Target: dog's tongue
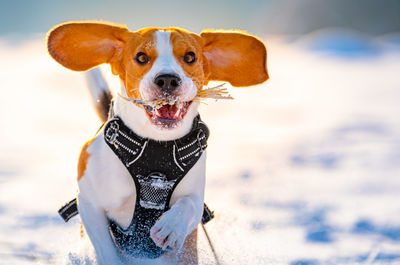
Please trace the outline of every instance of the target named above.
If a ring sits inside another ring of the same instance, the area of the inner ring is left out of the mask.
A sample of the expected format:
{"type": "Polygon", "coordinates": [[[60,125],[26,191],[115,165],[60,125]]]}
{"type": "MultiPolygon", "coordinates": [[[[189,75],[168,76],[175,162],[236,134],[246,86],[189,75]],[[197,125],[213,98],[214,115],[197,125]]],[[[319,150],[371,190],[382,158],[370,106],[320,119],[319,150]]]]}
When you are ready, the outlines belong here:
{"type": "Polygon", "coordinates": [[[158,116],[165,119],[174,119],[175,117],[175,115],[179,110],[176,105],[164,105],[158,109],[158,116]]]}

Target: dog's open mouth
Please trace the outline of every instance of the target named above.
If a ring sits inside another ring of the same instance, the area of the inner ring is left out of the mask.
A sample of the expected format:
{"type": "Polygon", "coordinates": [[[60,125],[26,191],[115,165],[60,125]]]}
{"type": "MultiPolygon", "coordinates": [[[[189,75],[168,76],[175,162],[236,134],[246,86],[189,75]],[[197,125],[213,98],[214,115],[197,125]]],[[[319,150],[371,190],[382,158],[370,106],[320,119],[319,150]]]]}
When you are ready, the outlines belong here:
{"type": "Polygon", "coordinates": [[[188,109],[193,101],[183,102],[177,101],[161,100],[157,100],[152,102],[152,104],[144,105],[145,110],[147,115],[153,124],[158,125],[165,128],[171,128],[179,125],[180,121],[183,119],[186,114],[188,109]]]}

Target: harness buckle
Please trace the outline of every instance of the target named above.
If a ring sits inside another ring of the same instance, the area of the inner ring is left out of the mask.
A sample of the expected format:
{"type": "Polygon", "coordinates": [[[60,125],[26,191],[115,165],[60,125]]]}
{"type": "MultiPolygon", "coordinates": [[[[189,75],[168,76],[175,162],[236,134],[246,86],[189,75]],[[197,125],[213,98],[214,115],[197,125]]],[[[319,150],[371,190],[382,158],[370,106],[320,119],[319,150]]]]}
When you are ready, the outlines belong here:
{"type": "Polygon", "coordinates": [[[106,140],[110,143],[114,143],[115,140],[118,135],[119,126],[117,122],[115,121],[111,123],[110,122],[110,127],[106,130],[105,135],[106,140]]]}
{"type": "Polygon", "coordinates": [[[202,129],[199,129],[199,131],[197,135],[197,142],[199,149],[200,147],[200,152],[203,152],[207,147],[206,136],[202,129]]]}

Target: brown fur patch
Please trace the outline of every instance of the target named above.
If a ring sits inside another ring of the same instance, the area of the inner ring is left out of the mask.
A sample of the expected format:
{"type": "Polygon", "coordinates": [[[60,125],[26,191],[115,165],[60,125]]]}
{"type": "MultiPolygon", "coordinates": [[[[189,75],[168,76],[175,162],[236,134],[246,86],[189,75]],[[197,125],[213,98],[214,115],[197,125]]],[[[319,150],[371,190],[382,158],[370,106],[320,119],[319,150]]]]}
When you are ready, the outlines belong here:
{"type": "Polygon", "coordinates": [[[169,264],[172,263],[172,264],[187,265],[197,265],[198,263],[197,239],[197,229],[198,231],[197,227],[193,232],[186,237],[184,244],[180,250],[176,251],[171,251],[162,256],[161,259],[169,264]]]}
{"type": "Polygon", "coordinates": [[[185,72],[187,76],[193,80],[199,90],[207,83],[207,69],[203,66],[207,65],[204,57],[203,56],[203,39],[196,34],[185,31],[180,29],[174,28],[170,28],[171,34],[170,41],[172,45],[174,55],[177,61],[185,72]],[[187,64],[183,59],[187,52],[194,52],[196,57],[196,61],[192,64],[187,64]]]}
{"type": "Polygon", "coordinates": [[[186,265],[198,264],[198,260],[197,241],[197,227],[191,234],[187,236],[183,246],[181,250],[178,253],[178,264],[188,264],[186,265]]]}
{"type": "Polygon", "coordinates": [[[58,25],[49,32],[47,38],[47,45],[49,53],[57,62],[70,69],[77,71],[84,71],[103,63],[109,63],[115,70],[119,69],[119,63],[124,44],[128,41],[132,34],[126,27],[106,23],[84,22],[71,22],[58,25]]]}
{"type": "Polygon", "coordinates": [[[264,82],[269,78],[266,64],[267,56],[267,52],[264,43],[256,37],[242,32],[234,31],[205,31],[200,34],[204,41],[204,56],[207,58],[210,75],[208,80],[223,81],[227,81],[232,85],[238,87],[255,85],[264,82]]]}
{"type": "Polygon", "coordinates": [[[83,223],[81,221],[80,226],[80,238],[83,239],[84,239],[85,235],[85,232],[83,223]]]}
{"type": "Polygon", "coordinates": [[[153,33],[159,29],[155,28],[147,28],[142,30],[137,31],[129,41],[125,47],[122,60],[123,72],[119,73],[120,78],[124,82],[128,96],[134,99],[142,99],[139,91],[139,84],[143,77],[151,68],[158,55],[155,46],[155,37],[153,33]],[[139,65],[135,60],[136,54],[139,52],[144,52],[150,59],[149,63],[143,65],[139,65]]]}
{"type": "Polygon", "coordinates": [[[82,148],[79,158],[78,163],[78,173],[77,180],[79,181],[83,176],[85,172],[87,165],[88,160],[90,156],[91,155],[87,152],[87,148],[90,146],[91,142],[95,139],[93,139],[89,141],[85,143],[85,144],[82,148]]]}

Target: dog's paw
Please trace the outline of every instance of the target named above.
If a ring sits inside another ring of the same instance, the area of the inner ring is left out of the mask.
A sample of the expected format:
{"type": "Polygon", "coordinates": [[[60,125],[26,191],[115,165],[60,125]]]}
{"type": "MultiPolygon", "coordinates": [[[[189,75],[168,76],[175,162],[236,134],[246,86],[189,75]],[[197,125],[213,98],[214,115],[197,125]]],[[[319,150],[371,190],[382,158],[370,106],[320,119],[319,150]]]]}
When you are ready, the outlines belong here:
{"type": "Polygon", "coordinates": [[[181,215],[172,209],[163,214],[161,217],[150,230],[150,235],[155,244],[165,250],[168,246],[174,249],[179,249],[182,247],[188,231],[188,225],[182,220],[181,215]]]}

